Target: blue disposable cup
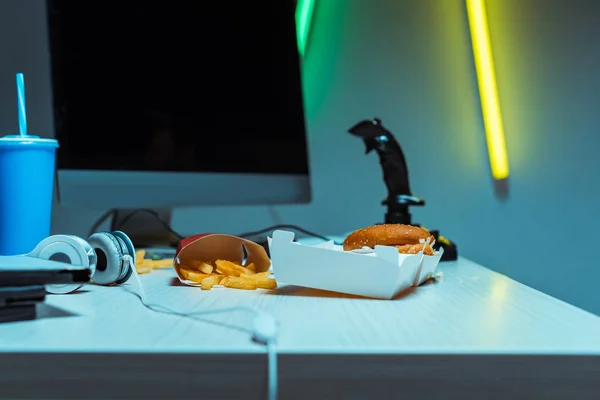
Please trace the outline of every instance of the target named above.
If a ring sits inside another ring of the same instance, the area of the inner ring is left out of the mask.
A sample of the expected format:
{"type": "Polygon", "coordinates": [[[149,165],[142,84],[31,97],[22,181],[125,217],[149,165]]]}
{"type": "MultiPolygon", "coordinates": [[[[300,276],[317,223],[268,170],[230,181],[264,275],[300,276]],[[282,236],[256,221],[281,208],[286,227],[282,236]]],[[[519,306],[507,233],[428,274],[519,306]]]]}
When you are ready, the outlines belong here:
{"type": "Polygon", "coordinates": [[[48,139],[31,136],[10,135],[0,138],[0,255],[11,255],[26,254],[32,251],[39,242],[50,235],[55,169],[55,155],[58,142],[53,139],[48,139]]]}

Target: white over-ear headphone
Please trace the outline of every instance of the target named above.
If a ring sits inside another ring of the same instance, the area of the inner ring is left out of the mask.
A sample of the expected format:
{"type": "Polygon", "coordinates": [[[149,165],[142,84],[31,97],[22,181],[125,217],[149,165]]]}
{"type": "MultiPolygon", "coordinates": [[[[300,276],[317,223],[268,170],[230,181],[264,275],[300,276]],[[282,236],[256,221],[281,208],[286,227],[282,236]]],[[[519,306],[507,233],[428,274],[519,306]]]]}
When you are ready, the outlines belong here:
{"type": "MultiPolygon", "coordinates": [[[[53,235],[40,242],[28,256],[81,266],[91,270],[91,280],[95,283],[101,285],[107,285],[122,284],[130,278],[133,272],[130,260],[132,259],[135,266],[135,249],[131,240],[126,234],[120,231],[94,233],[87,241],[72,235],[53,235]]],[[[58,294],[66,294],[77,290],[84,285],[78,284],[65,284],[63,285],[47,285],[46,289],[49,293],[58,294]]]]}

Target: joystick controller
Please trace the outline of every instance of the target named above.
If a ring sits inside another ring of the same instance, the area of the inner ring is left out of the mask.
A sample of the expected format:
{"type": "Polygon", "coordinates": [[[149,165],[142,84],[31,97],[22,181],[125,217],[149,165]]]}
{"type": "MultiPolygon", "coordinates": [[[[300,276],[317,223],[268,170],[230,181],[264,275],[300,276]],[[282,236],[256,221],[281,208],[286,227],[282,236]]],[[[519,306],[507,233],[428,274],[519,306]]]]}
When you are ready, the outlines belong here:
{"type": "MultiPolygon", "coordinates": [[[[390,224],[401,224],[421,226],[412,222],[412,217],[409,207],[425,205],[425,200],[412,194],[409,183],[408,169],[404,153],[400,145],[393,135],[382,124],[380,119],[375,118],[371,120],[362,120],[347,131],[352,135],[361,138],[365,145],[365,154],[375,151],[379,157],[380,163],[383,173],[383,179],[389,192],[387,198],[382,201],[382,205],[386,206],[387,210],[384,221],[390,224]]],[[[444,252],[441,261],[453,261],[457,259],[457,249],[455,244],[439,234],[438,230],[429,230],[436,240],[435,249],[444,248],[444,252]]]]}

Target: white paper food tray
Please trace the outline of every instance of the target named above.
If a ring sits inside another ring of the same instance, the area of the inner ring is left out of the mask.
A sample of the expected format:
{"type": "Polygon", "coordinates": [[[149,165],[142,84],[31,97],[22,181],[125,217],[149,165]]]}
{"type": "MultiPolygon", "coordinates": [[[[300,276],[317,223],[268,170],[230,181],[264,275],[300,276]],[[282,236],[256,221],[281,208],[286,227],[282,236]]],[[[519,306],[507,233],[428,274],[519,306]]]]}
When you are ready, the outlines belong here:
{"type": "Polygon", "coordinates": [[[273,272],[277,280],[282,283],[375,298],[390,299],[400,292],[413,286],[417,286],[431,278],[435,272],[443,253],[443,248],[433,256],[426,256],[421,253],[414,255],[400,254],[395,247],[385,246],[376,246],[374,250],[368,253],[357,251],[346,252],[332,241],[313,246],[303,245],[293,241],[294,237],[293,232],[279,230],[274,232],[269,244],[273,272]]]}

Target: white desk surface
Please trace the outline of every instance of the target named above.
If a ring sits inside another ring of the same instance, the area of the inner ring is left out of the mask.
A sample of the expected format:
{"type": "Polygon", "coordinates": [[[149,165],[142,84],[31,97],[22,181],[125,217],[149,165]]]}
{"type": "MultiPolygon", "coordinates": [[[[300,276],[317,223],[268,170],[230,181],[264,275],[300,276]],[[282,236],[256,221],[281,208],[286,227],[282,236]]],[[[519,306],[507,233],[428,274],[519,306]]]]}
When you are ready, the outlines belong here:
{"type": "MultiPolygon", "coordinates": [[[[346,399],[393,395],[402,386],[403,398],[447,398],[449,390],[465,399],[486,392],[486,398],[568,395],[575,398],[600,398],[600,350],[600,318],[491,271],[465,259],[440,264],[441,280],[424,285],[392,301],[367,299],[283,285],[276,291],[245,291],[222,288],[205,291],[179,284],[172,269],[160,270],[142,276],[149,300],[182,311],[241,305],[248,305],[270,312],[279,322],[278,343],[281,398],[324,397],[327,389],[346,399]]],[[[251,342],[247,330],[253,318],[242,312],[208,316],[199,321],[146,310],[134,293],[134,280],[121,287],[86,286],[84,290],[72,295],[49,295],[39,309],[39,318],[34,321],[0,324],[0,397],[89,398],[238,398],[264,399],[266,370],[265,348],[251,342]]]]}

